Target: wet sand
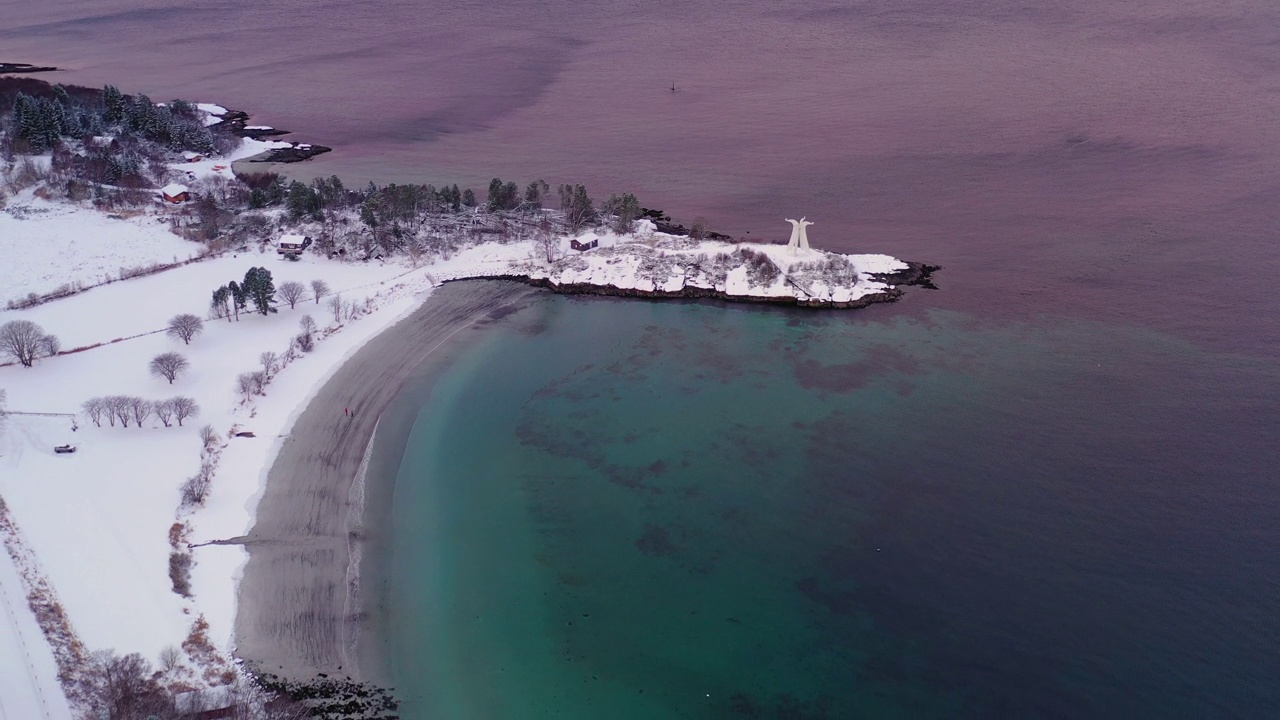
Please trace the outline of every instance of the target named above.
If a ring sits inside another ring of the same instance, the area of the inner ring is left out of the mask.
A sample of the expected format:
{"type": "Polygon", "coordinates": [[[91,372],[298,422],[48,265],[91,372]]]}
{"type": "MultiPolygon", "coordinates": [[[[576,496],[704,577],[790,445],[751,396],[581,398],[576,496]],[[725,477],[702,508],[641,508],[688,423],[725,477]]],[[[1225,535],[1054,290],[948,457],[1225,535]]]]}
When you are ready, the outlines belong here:
{"type": "MultiPolygon", "coordinates": [[[[297,420],[271,468],[252,530],[241,540],[250,556],[239,587],[235,634],[236,655],[270,673],[293,679],[310,679],[321,673],[382,682],[380,671],[366,672],[359,662],[359,645],[380,645],[377,630],[382,620],[356,594],[365,525],[384,526],[385,518],[365,517],[363,478],[378,421],[411,377],[416,387],[445,370],[461,348],[478,337],[486,325],[528,303],[541,291],[513,282],[497,281],[452,282],[436,290],[416,312],[377,336],[350,358],[313,398],[297,420]],[[355,418],[345,417],[343,408],[351,408],[355,418]]],[[[388,495],[389,488],[376,488],[374,495],[388,495]]],[[[375,501],[373,513],[385,503],[375,501]]]]}

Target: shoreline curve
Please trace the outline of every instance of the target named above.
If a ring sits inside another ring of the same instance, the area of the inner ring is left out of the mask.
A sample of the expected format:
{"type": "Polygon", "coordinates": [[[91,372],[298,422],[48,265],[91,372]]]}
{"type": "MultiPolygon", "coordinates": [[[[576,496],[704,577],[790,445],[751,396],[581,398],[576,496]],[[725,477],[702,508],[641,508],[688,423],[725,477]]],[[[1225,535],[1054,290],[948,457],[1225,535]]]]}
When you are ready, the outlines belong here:
{"type": "MultiPolygon", "coordinates": [[[[365,667],[361,661],[376,654],[364,651],[365,643],[377,643],[379,621],[350,585],[351,568],[368,533],[370,521],[385,522],[353,507],[355,486],[369,455],[378,421],[410,379],[439,377],[451,364],[452,351],[480,335],[488,325],[538,296],[542,292],[514,281],[453,281],[435,289],[417,309],[367,342],[341,365],[301,411],[273,462],[249,532],[237,540],[249,554],[237,590],[233,653],[255,670],[303,683],[324,675],[386,686],[389,682],[381,668],[365,667]]],[[[366,482],[378,484],[380,473],[372,473],[366,482]]]]}

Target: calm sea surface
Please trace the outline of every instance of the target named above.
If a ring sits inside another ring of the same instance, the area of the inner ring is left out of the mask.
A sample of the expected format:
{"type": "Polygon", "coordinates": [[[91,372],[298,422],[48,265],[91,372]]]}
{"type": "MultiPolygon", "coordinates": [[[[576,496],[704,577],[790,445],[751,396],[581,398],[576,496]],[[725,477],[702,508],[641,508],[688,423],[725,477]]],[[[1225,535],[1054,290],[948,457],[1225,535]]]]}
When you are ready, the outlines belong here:
{"type": "Polygon", "coordinates": [[[901,304],[842,314],[549,298],[510,318],[446,378],[418,417],[396,482],[396,620],[405,630],[395,661],[417,717],[450,717],[1275,716],[1280,714],[1280,442],[1280,250],[1280,5],[1262,0],[1158,2],[955,0],[664,2],[281,1],[198,4],[0,0],[0,60],[64,65],[60,80],[226,104],[337,150],[293,171],[383,181],[461,182],[482,192],[490,178],[585,182],[596,196],[628,190],[686,223],[698,216],[741,238],[784,239],[786,217],[808,215],[815,245],[846,251],[879,251],[945,265],[938,292],[915,290],[901,304]]]}

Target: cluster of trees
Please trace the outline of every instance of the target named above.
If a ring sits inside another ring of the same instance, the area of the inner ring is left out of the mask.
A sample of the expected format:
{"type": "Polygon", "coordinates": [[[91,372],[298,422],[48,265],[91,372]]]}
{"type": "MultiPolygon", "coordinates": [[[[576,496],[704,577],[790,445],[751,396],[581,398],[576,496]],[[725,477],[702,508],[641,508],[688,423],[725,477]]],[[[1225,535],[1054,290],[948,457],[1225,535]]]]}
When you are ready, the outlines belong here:
{"type": "Polygon", "coordinates": [[[199,717],[216,717],[234,720],[301,720],[312,715],[307,705],[261,688],[254,682],[241,677],[230,677],[232,682],[215,690],[175,694],[165,682],[181,687],[181,682],[172,682],[182,674],[182,651],[172,646],[162,651],[158,668],[138,653],[120,655],[111,650],[92,652],[87,660],[77,693],[86,707],[86,717],[96,720],[186,720],[199,717]]]}
{"type": "Polygon", "coordinates": [[[212,292],[211,308],[216,318],[226,317],[230,323],[233,316],[237,322],[240,313],[250,302],[259,313],[265,315],[274,312],[275,290],[272,274],[264,267],[252,267],[246,273],[242,281],[238,283],[234,280],[212,292]]]}
{"type": "MultiPolygon", "coordinates": [[[[296,308],[297,303],[309,297],[314,298],[316,304],[331,293],[328,283],[321,279],[313,279],[310,283],[310,297],[307,292],[308,286],[296,281],[285,281],[276,289],[271,271],[261,267],[255,267],[248,270],[242,282],[233,281],[213,291],[210,306],[213,317],[218,318],[226,317],[229,323],[233,318],[238,321],[239,313],[250,304],[263,315],[278,312],[274,306],[276,293],[292,309],[296,308]]],[[[195,316],[177,316],[170,321],[170,332],[178,337],[194,324],[189,320],[195,316]],[[174,327],[180,318],[184,318],[182,328],[174,327]]],[[[204,324],[200,323],[195,332],[199,332],[204,324]]]]}
{"type": "Polygon", "coordinates": [[[81,405],[86,416],[99,428],[105,418],[113,428],[118,420],[122,427],[127,428],[132,420],[139,429],[146,420],[154,414],[165,427],[170,427],[175,420],[180,427],[186,419],[198,417],[200,410],[195,400],[185,396],[178,396],[165,400],[153,401],[134,396],[115,395],[90,398],[81,405]]]}
{"type": "Polygon", "coordinates": [[[84,139],[91,137],[113,135],[135,135],[175,151],[189,150],[204,153],[212,153],[216,150],[213,133],[203,125],[194,106],[182,100],[176,100],[166,105],[157,105],[145,95],[128,96],[109,84],[100,93],[71,95],[65,86],[53,85],[49,97],[36,97],[18,91],[13,103],[11,118],[15,142],[29,152],[42,152],[55,148],[62,138],[84,139]]]}
{"type": "Polygon", "coordinates": [[[59,339],[54,335],[45,333],[42,327],[30,320],[13,320],[0,327],[0,353],[25,367],[32,367],[37,358],[54,356],[60,352],[61,346],[59,339]]]}

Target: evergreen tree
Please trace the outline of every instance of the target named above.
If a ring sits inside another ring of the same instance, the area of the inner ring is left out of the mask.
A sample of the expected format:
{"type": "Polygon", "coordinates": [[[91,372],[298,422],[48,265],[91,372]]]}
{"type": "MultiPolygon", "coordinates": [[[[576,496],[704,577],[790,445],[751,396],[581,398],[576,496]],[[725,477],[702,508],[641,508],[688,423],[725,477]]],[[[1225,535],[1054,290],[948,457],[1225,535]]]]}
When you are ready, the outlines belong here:
{"type": "Polygon", "coordinates": [[[461,204],[467,207],[476,207],[478,204],[474,191],[470,188],[466,188],[462,193],[461,204]]]}
{"type": "Polygon", "coordinates": [[[214,308],[216,313],[220,315],[224,313],[229,323],[231,320],[231,312],[227,302],[230,300],[230,291],[225,284],[213,291],[211,302],[211,307],[214,308]]]}
{"type": "Polygon", "coordinates": [[[502,197],[504,185],[500,178],[495,177],[491,181],[488,188],[487,203],[486,209],[490,212],[496,212],[503,209],[503,199],[502,197]]]}
{"type": "Polygon", "coordinates": [[[441,195],[449,210],[456,212],[460,210],[461,202],[461,194],[458,185],[455,184],[450,187],[442,188],[441,195]]]}
{"type": "Polygon", "coordinates": [[[104,86],[102,99],[104,108],[103,117],[106,123],[111,124],[121,123],[124,119],[126,102],[125,97],[118,88],[111,85],[104,86]]]}
{"type": "Polygon", "coordinates": [[[241,287],[256,309],[263,315],[277,311],[271,306],[274,301],[274,295],[275,289],[270,271],[261,267],[252,267],[246,274],[241,287]]]}
{"type": "Polygon", "coordinates": [[[613,217],[612,227],[617,233],[622,234],[630,233],[634,230],[636,221],[641,215],[641,208],[636,197],[632,194],[626,193],[620,197],[615,194],[610,196],[601,206],[601,213],[613,217]]]}
{"type": "Polygon", "coordinates": [[[541,209],[545,198],[549,192],[549,185],[543,180],[539,179],[530,183],[527,187],[524,194],[524,202],[525,206],[531,209],[541,209]]]}
{"type": "Polygon", "coordinates": [[[595,222],[597,218],[593,203],[587,193],[585,186],[581,184],[573,185],[563,184],[558,187],[558,193],[563,211],[572,232],[577,232],[587,225],[595,222]]]}
{"type": "Polygon", "coordinates": [[[290,183],[286,203],[290,218],[295,220],[305,216],[309,216],[319,219],[321,215],[321,207],[320,194],[300,181],[295,180],[290,183]]]}
{"type": "Polygon", "coordinates": [[[231,281],[227,286],[232,298],[232,311],[236,320],[238,321],[239,312],[246,307],[247,296],[246,289],[235,281],[231,281]]]}

